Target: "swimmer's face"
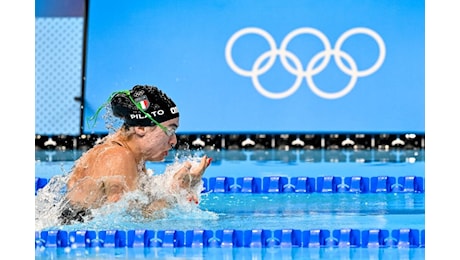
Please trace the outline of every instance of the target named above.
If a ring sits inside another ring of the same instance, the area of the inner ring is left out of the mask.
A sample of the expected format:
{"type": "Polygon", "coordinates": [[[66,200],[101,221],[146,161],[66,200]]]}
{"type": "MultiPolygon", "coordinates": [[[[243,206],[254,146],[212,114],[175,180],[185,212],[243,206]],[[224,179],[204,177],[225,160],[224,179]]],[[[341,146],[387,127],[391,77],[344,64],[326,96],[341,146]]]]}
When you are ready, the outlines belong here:
{"type": "Polygon", "coordinates": [[[144,148],[146,154],[145,159],[149,161],[163,161],[168,154],[168,151],[172,149],[177,143],[177,137],[175,133],[177,128],[179,127],[179,118],[176,118],[160,123],[168,130],[164,131],[159,126],[146,127],[146,133],[143,139],[143,144],[144,148]]]}

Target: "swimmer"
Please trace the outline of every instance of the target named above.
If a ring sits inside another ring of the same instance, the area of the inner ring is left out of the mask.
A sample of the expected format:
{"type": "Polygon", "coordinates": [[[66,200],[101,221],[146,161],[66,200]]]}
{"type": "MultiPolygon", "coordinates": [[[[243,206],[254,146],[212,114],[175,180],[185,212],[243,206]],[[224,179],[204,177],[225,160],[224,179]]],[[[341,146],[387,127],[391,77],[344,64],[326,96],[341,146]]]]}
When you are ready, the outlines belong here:
{"type": "MultiPolygon", "coordinates": [[[[67,185],[66,202],[62,209],[60,219],[62,224],[69,224],[73,221],[84,222],[91,214],[90,209],[95,209],[107,204],[117,202],[127,193],[139,189],[141,177],[148,175],[145,162],[163,161],[169,152],[177,143],[176,130],[179,126],[179,112],[175,104],[166,94],[156,87],[150,86],[136,85],[131,90],[117,92],[112,95],[110,102],[113,115],[123,120],[123,125],[114,133],[105,137],[102,141],[86,152],[78,159],[72,169],[67,185]]],[[[198,198],[193,191],[196,185],[201,182],[203,174],[212,160],[205,155],[201,159],[199,163],[194,165],[187,160],[174,175],[170,187],[164,187],[169,191],[178,193],[182,190],[186,191],[188,201],[198,203],[198,198]]],[[[153,197],[149,202],[142,206],[143,217],[149,217],[155,212],[171,206],[172,202],[164,198],[153,197]]]]}

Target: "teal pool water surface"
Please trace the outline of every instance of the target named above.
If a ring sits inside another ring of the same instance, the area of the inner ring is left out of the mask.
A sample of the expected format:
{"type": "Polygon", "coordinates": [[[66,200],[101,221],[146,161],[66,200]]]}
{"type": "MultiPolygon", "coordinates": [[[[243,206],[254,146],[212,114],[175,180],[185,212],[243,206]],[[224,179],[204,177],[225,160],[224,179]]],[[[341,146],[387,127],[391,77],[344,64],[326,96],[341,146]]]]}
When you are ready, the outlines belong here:
{"type": "MultiPolygon", "coordinates": [[[[47,226],[39,225],[36,218],[35,243],[36,259],[100,259],[105,258],[140,259],[148,258],[163,259],[401,259],[425,259],[425,192],[424,151],[367,151],[363,152],[318,150],[312,151],[286,151],[266,150],[262,151],[224,151],[201,152],[213,157],[213,163],[204,176],[200,204],[175,207],[167,212],[166,217],[154,220],[140,219],[122,211],[100,214],[88,222],[64,226],[54,225],[47,226]]],[[[50,180],[66,174],[74,161],[82,154],[76,152],[36,151],[36,208],[50,180]]],[[[164,162],[147,164],[156,174],[161,174],[174,160],[174,154],[164,162]]]]}

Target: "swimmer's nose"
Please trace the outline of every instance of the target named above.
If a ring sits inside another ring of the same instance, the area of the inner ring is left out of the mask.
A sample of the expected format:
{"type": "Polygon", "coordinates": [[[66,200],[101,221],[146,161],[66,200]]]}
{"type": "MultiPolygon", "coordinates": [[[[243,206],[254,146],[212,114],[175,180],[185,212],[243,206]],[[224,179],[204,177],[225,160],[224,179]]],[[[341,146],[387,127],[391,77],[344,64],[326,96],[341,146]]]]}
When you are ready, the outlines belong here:
{"type": "Polygon", "coordinates": [[[176,147],[177,141],[177,135],[175,134],[173,134],[170,139],[170,143],[171,149],[174,149],[175,145],[176,147]]]}

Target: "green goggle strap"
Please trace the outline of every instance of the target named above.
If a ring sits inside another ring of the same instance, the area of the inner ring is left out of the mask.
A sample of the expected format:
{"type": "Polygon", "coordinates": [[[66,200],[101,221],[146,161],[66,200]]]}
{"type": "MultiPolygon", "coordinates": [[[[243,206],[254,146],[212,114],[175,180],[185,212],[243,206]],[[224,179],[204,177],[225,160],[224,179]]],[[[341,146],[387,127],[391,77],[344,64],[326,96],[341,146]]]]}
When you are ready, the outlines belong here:
{"type": "Polygon", "coordinates": [[[168,129],[158,122],[149,114],[141,107],[140,103],[135,101],[130,94],[130,90],[124,90],[122,91],[118,91],[114,92],[109,96],[108,100],[101,105],[96,111],[94,115],[88,118],[87,123],[90,124],[90,121],[94,121],[92,125],[93,128],[94,126],[97,118],[100,112],[112,99],[115,95],[120,94],[126,94],[132,103],[135,104],[138,109],[148,118],[158,126],[165,132],[168,132],[168,129]]]}

